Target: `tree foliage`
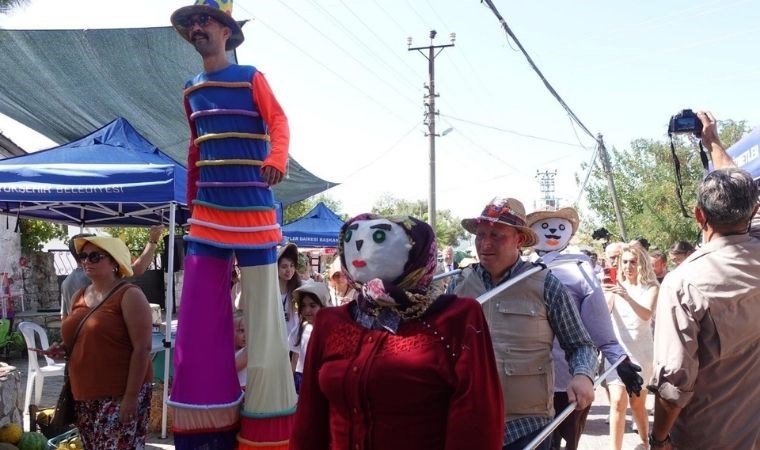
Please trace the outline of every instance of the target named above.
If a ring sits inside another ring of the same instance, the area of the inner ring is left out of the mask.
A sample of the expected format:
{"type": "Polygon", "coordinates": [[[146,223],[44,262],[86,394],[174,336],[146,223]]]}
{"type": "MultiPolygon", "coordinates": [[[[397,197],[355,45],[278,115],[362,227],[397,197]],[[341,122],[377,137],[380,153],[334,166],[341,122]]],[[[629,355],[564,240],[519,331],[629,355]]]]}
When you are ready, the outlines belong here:
{"type": "Polygon", "coordinates": [[[9,12],[13,9],[26,4],[30,1],[26,0],[0,0],[0,14],[4,14],[9,12]]]}
{"type": "MultiPolygon", "coordinates": [[[[693,218],[693,209],[696,204],[696,191],[704,173],[699,154],[697,141],[692,138],[674,137],[674,145],[681,168],[682,196],[685,209],[689,217],[684,217],[677,199],[675,171],[669,141],[659,141],[644,139],[635,139],[627,150],[612,149],[610,157],[614,181],[621,207],[628,238],[643,236],[653,245],[663,249],[668,248],[674,241],[685,240],[693,243],[698,240],[699,230],[693,218]]],[[[613,234],[615,240],[621,240],[611,195],[600,163],[594,166],[586,190],[586,198],[591,211],[580,211],[584,217],[584,231],[588,233],[590,229],[604,227],[613,234]]],[[[725,146],[730,146],[750,130],[745,121],[726,120],[720,123],[720,137],[725,146]]]]}
{"type": "MultiPolygon", "coordinates": [[[[149,227],[105,227],[105,232],[124,241],[134,258],[139,256],[143,251],[149,240],[149,227]]],[[[160,255],[163,250],[163,240],[160,238],[156,247],[155,255],[160,255]]],[[[181,239],[181,233],[177,231],[176,239],[181,239]]]]}
{"type": "MultiPolygon", "coordinates": [[[[371,212],[376,214],[388,216],[397,215],[409,215],[424,221],[428,220],[427,202],[423,200],[410,201],[395,198],[389,194],[385,194],[374,203],[371,212]]],[[[439,247],[450,245],[455,247],[466,235],[465,231],[461,226],[461,219],[454,216],[450,210],[445,209],[436,211],[436,237],[439,247]]]]}
{"type": "Polygon", "coordinates": [[[41,251],[45,243],[53,239],[63,239],[67,234],[64,226],[39,220],[21,218],[18,223],[20,232],[20,243],[22,252],[28,253],[41,251]]]}

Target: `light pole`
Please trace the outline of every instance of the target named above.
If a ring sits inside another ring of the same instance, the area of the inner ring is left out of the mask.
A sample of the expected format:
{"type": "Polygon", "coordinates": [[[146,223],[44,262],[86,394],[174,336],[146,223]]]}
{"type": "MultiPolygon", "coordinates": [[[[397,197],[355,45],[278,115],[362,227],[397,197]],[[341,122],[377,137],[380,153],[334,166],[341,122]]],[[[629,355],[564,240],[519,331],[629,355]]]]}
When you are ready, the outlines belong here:
{"type": "Polygon", "coordinates": [[[435,139],[437,136],[435,129],[435,117],[438,113],[435,107],[435,100],[438,95],[435,91],[435,58],[445,47],[453,47],[456,37],[455,33],[450,33],[451,44],[433,45],[433,40],[438,32],[431,30],[429,35],[430,39],[430,45],[419,47],[412,47],[412,39],[410,36],[407,40],[409,51],[418,51],[428,60],[429,84],[424,86],[428,91],[424,98],[427,109],[425,115],[426,119],[424,123],[428,126],[428,130],[426,134],[429,138],[429,188],[428,211],[428,221],[432,229],[436,230],[436,205],[435,182],[435,139]],[[422,51],[427,49],[427,54],[422,51]]]}

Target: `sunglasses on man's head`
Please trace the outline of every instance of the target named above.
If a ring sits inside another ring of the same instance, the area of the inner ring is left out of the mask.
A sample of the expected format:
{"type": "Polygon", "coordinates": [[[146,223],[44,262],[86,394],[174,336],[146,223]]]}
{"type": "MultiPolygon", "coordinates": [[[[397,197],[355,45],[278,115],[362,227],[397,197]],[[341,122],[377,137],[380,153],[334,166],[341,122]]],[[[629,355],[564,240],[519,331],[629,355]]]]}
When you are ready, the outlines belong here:
{"type": "Polygon", "coordinates": [[[207,26],[209,22],[214,19],[210,15],[206,14],[198,14],[198,15],[187,17],[181,21],[181,25],[185,28],[191,28],[196,22],[199,26],[203,27],[207,26]]]}
{"type": "Polygon", "coordinates": [[[86,260],[90,263],[94,264],[98,263],[101,259],[106,258],[108,255],[98,252],[89,252],[91,253],[82,252],[77,255],[77,260],[82,261],[86,260]]]}

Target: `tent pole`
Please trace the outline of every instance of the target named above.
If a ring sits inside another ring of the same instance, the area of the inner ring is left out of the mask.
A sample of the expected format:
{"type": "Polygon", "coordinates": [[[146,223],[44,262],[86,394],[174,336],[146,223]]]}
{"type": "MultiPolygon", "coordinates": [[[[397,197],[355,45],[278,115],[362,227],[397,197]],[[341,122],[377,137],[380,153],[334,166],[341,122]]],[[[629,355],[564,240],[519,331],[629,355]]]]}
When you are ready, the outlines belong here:
{"type": "Polygon", "coordinates": [[[167,438],[167,425],[168,411],[167,407],[169,380],[171,365],[172,331],[172,314],[174,302],[174,250],[176,219],[176,203],[171,201],[170,208],[170,226],[167,252],[168,266],[166,290],[166,315],[164,337],[164,378],[162,408],[162,426],[161,439],[167,438]]]}

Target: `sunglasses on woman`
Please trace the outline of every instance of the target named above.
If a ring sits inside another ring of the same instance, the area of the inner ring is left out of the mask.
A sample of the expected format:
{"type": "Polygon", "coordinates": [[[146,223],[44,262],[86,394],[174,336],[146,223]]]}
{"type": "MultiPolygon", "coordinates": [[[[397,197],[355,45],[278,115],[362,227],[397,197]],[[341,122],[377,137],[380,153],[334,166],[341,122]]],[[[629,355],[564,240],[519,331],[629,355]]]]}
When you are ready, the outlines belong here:
{"type": "Polygon", "coordinates": [[[185,28],[189,29],[196,23],[202,27],[206,27],[213,18],[207,14],[199,14],[194,16],[188,17],[183,19],[180,24],[185,28]]]}
{"type": "Polygon", "coordinates": [[[95,264],[104,258],[106,258],[108,255],[98,252],[92,252],[88,253],[84,252],[77,255],[77,258],[80,262],[85,260],[90,263],[95,264]]]}

